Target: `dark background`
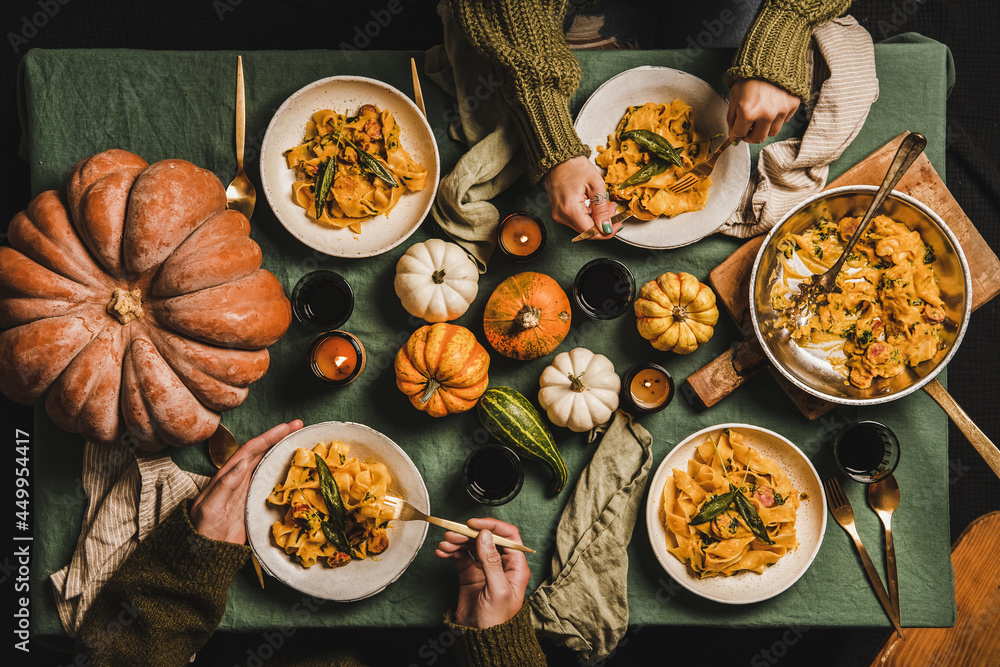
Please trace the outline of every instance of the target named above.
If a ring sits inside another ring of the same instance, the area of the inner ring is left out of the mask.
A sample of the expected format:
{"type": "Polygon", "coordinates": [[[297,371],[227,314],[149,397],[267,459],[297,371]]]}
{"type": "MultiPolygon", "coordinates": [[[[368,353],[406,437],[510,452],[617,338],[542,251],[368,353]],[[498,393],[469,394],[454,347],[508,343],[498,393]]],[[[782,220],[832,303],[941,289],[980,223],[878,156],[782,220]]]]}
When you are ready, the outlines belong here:
{"type": "MultiPolygon", "coordinates": [[[[29,168],[18,150],[22,135],[17,109],[17,71],[22,56],[31,48],[120,48],[209,50],[334,49],[357,38],[356,28],[372,20],[371,12],[385,9],[389,1],[358,2],[314,1],[184,0],[142,3],[123,0],[6,0],[0,8],[0,130],[0,159],[5,164],[0,194],[0,229],[30,201],[29,168]]],[[[1000,23],[1000,3],[965,0],[858,0],[850,11],[871,33],[876,42],[902,32],[920,32],[950,46],[959,76],[948,104],[947,184],[995,253],[1000,249],[1000,174],[994,156],[1000,154],[997,67],[1000,63],[1000,48],[993,32],[1000,23]]],[[[726,665],[792,664],[845,665],[866,664],[888,634],[881,629],[835,630],[780,628],[757,630],[631,628],[608,665],[644,664],[654,655],[662,661],[681,657],[672,646],[691,646],[723,658],[726,665]]],[[[608,25],[624,43],[641,48],[681,48],[725,7],[741,17],[719,43],[736,43],[752,12],[753,0],[707,0],[693,5],[649,0],[623,3],[573,1],[574,9],[587,15],[610,9],[608,25]]],[[[949,392],[993,441],[1000,439],[997,396],[1000,359],[997,350],[999,320],[996,299],[975,312],[961,347],[948,369],[949,392]]],[[[977,517],[1000,508],[1000,483],[953,425],[950,431],[949,464],[951,469],[950,526],[953,541],[977,517]]],[[[379,648],[387,654],[371,658],[376,665],[455,664],[451,651],[439,652],[434,643],[442,634],[438,619],[428,618],[428,628],[386,632],[300,632],[296,638],[318,645],[346,644],[379,648]]],[[[442,29],[432,1],[396,0],[409,8],[406,22],[390,22],[366,48],[420,50],[442,41],[442,29]]],[[[246,664],[248,638],[219,634],[201,651],[195,664],[246,664]]],[[[12,489],[15,428],[32,429],[31,410],[0,398],[2,445],[11,454],[5,478],[12,489]]],[[[29,655],[18,653],[17,665],[69,664],[68,646],[45,646],[32,638],[29,655]]],[[[578,664],[570,653],[545,644],[552,665],[578,664]]],[[[13,597],[13,579],[6,571],[0,578],[5,600],[13,597]]],[[[4,557],[13,552],[15,542],[6,541],[4,557]]]]}

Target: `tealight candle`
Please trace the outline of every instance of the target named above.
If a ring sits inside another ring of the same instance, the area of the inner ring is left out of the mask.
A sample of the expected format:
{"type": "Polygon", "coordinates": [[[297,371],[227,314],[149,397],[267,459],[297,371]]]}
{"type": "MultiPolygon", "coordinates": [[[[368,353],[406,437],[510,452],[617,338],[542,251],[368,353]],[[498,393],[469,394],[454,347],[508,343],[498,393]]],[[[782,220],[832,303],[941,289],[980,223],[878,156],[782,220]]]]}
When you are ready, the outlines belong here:
{"type": "Polygon", "coordinates": [[[364,369],[366,362],[366,351],[358,338],[347,332],[335,330],[322,334],[313,340],[309,349],[308,358],[310,367],[318,379],[329,386],[344,386],[356,379],[364,369]]]}
{"type": "Polygon", "coordinates": [[[651,363],[647,363],[635,367],[629,371],[623,384],[625,402],[640,414],[659,412],[666,407],[673,397],[674,391],[673,381],[669,373],[659,365],[651,363]]]}
{"type": "Polygon", "coordinates": [[[525,262],[535,258],[541,252],[546,240],[546,230],[540,219],[528,212],[518,212],[507,216],[501,223],[498,232],[500,250],[517,262],[525,262]]]}

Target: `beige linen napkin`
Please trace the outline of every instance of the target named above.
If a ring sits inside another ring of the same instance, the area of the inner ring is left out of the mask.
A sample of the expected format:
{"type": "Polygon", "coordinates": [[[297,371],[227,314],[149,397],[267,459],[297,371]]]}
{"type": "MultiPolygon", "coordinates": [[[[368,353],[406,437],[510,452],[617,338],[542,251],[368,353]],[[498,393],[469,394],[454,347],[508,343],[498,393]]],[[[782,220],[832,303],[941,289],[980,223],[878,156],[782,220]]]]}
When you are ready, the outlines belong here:
{"type": "Polygon", "coordinates": [[[490,99],[499,84],[456,23],[446,2],[441,2],[438,7],[444,26],[444,45],[435,46],[427,52],[425,66],[428,77],[457,99],[454,107],[445,114],[446,121],[456,117],[448,129],[452,138],[462,141],[470,148],[459,160],[452,171],[441,179],[437,195],[431,212],[439,226],[471,255],[482,273],[496,246],[496,229],[499,223],[499,211],[489,200],[504,191],[519,177],[526,167],[520,139],[499,99],[490,99]]]}
{"type": "Polygon", "coordinates": [[[871,35],[851,17],[846,16],[820,24],[813,31],[815,52],[811,51],[811,58],[820,58],[829,75],[807,103],[807,114],[811,114],[809,123],[801,139],[794,138],[770,144],[760,151],[757,169],[737,209],[720,230],[724,234],[744,238],[767,232],[800,202],[824,188],[829,170],[829,164],[839,157],[861,130],[872,104],[879,97],[871,35]]]}
{"type": "Polygon", "coordinates": [[[137,455],[128,447],[120,442],[112,446],[86,444],[82,469],[82,482],[88,501],[80,535],[70,563],[50,576],[62,627],[73,637],[87,610],[105,583],[159,521],[167,517],[173,508],[184,500],[196,496],[210,478],[182,471],[166,453],[137,455]]]}
{"type": "Polygon", "coordinates": [[[582,473],[558,524],[551,574],[529,598],[533,623],[538,632],[575,651],[586,664],[592,664],[609,656],[627,629],[629,617],[627,595],[628,556],[626,552],[641,504],[651,463],[652,436],[622,410],[617,410],[612,424],[601,440],[591,461],[582,473]]]}

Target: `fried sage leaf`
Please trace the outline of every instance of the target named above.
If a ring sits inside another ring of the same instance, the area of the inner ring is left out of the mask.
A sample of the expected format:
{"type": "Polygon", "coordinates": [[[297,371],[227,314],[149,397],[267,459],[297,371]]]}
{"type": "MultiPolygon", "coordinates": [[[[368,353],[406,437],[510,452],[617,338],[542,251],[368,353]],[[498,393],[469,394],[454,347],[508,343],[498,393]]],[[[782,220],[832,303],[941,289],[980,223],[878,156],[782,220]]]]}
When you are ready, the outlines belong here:
{"type": "Polygon", "coordinates": [[[315,459],[319,478],[319,483],[321,495],[327,507],[330,518],[329,522],[343,532],[346,520],[346,510],[336,481],[322,456],[316,455],[315,459]]]}
{"type": "Polygon", "coordinates": [[[346,511],[336,481],[322,456],[316,455],[315,459],[319,480],[320,492],[327,507],[330,518],[321,522],[321,528],[326,538],[341,552],[351,554],[352,550],[345,533],[346,511]]]}
{"type": "Polygon", "coordinates": [[[667,161],[657,157],[653,159],[647,164],[630,176],[618,186],[618,189],[622,189],[643,183],[666,170],[670,165],[667,161]]]}
{"type": "Polygon", "coordinates": [[[394,188],[399,187],[399,183],[395,179],[391,172],[376,158],[359,147],[349,140],[345,141],[357,152],[359,164],[364,170],[381,179],[394,188]]]}
{"type": "Polygon", "coordinates": [[[341,552],[349,554],[352,554],[353,550],[348,541],[343,529],[338,529],[329,522],[325,520],[321,522],[321,528],[324,535],[329,542],[341,552]]]}
{"type": "Polygon", "coordinates": [[[773,544],[773,540],[769,537],[766,527],[755,508],[752,502],[741,493],[737,493],[735,497],[735,502],[736,508],[741,517],[756,537],[766,544],[773,544]]]}
{"type": "Polygon", "coordinates": [[[677,166],[683,166],[681,155],[675,147],[664,137],[651,131],[643,129],[638,129],[621,133],[621,139],[630,139],[642,148],[656,156],[668,162],[677,166]]]}
{"type": "Polygon", "coordinates": [[[699,513],[689,521],[689,525],[696,525],[712,521],[729,508],[733,504],[734,498],[739,497],[739,489],[737,488],[723,494],[715,496],[706,502],[699,513]]]}
{"type": "Polygon", "coordinates": [[[320,168],[317,174],[317,178],[316,187],[314,195],[314,203],[316,218],[319,219],[325,206],[329,191],[331,187],[337,169],[335,157],[331,156],[323,164],[320,168]]]}

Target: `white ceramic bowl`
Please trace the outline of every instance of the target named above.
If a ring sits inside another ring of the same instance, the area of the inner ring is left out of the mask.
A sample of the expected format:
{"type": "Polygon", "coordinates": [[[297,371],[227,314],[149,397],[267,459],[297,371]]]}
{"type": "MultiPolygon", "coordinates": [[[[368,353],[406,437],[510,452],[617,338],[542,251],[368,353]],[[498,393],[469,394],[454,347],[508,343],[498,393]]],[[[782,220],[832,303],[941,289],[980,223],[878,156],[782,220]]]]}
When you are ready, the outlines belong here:
{"type": "Polygon", "coordinates": [[[340,441],[350,445],[350,454],[363,460],[369,456],[385,464],[393,478],[390,490],[426,512],[430,510],[428,494],[420,473],[405,452],[385,435],[365,425],[348,422],[323,422],[306,427],[291,434],[271,448],[262,459],[251,479],[246,508],[246,526],[249,543],[262,567],[270,576],[295,589],[315,597],[338,601],[351,601],[366,598],[379,592],[402,575],[417,554],[427,534],[428,524],[418,521],[389,523],[389,547],[381,554],[351,563],[343,567],[331,568],[319,563],[304,569],[274,543],[271,534],[272,524],[284,517],[287,508],[270,506],[266,501],[275,485],[285,481],[293,453],[299,447],[311,449],[320,442],[340,441]]]}
{"type": "MultiPolygon", "coordinates": [[[[700,131],[728,136],[728,101],[703,80],[691,74],[667,67],[645,66],[628,70],[610,79],[595,90],[581,109],[575,122],[575,128],[582,141],[592,148],[591,159],[597,157],[597,146],[605,146],[629,106],[650,103],[670,103],[679,98],[692,107],[695,126],[700,131]]],[[[706,208],[668,218],[662,216],[649,221],[630,219],[615,237],[628,244],[649,249],[668,249],[688,245],[717,231],[738,206],[749,181],[750,171],[750,150],[744,142],[726,150],[720,157],[713,172],[706,208]]],[[[715,139],[712,146],[717,148],[721,139],[715,139]]]]}
{"type": "Polygon", "coordinates": [[[260,170],[264,193],[271,208],[282,225],[302,243],[325,254],[341,257],[368,257],[378,255],[400,244],[416,230],[428,214],[436,194],[440,172],[440,158],[432,130],[413,102],[396,88],[374,79],[355,76],[333,76],[316,81],[295,92],[279,107],[268,126],[261,147],[260,170]],[[316,223],[292,199],[293,170],[289,169],[283,152],[303,142],[307,123],[315,112],[326,109],[353,114],[367,102],[391,111],[401,130],[401,143],[414,159],[428,170],[426,186],[422,191],[404,194],[391,212],[365,221],[360,234],[347,229],[333,229],[316,223]]]}
{"type": "Polygon", "coordinates": [[[707,427],[687,437],[668,454],[658,468],[651,482],[646,511],[646,520],[650,542],[656,557],[668,574],[686,589],[706,599],[728,604],[746,604],[758,602],[774,597],[791,586],[806,572],[820,548],[826,527],[826,501],[821,481],[811,462],[793,443],[777,433],[753,425],[732,423],[707,427]],[[799,546],[760,574],[747,571],[733,575],[699,579],[688,566],[666,550],[666,531],[661,518],[663,487],[675,468],[685,470],[697,447],[711,435],[714,439],[726,428],[737,429],[744,437],[744,443],[779,465],[787,474],[792,484],[799,492],[808,494],[808,498],[802,501],[797,511],[795,528],[799,546]]]}

